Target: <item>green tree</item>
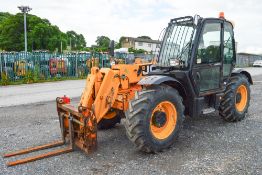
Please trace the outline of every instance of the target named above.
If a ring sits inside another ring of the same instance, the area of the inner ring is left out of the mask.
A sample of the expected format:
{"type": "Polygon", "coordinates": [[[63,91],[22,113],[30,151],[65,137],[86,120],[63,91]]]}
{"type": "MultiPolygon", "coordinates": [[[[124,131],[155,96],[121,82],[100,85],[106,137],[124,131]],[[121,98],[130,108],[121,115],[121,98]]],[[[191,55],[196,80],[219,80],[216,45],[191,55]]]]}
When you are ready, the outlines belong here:
{"type": "Polygon", "coordinates": [[[78,35],[79,46],[78,44],[79,49],[84,49],[82,48],[86,47],[86,42],[84,36],[81,34],[78,35]]]}
{"type": "Polygon", "coordinates": [[[106,36],[98,36],[96,40],[97,46],[103,48],[108,48],[110,43],[110,38],[106,36]]]}
{"type": "Polygon", "coordinates": [[[70,48],[73,50],[83,50],[84,47],[86,47],[86,42],[84,36],[82,34],[78,34],[74,31],[68,31],[67,33],[66,31],[67,41],[67,45],[72,47],[70,48]]]}
{"type": "MultiPolygon", "coordinates": [[[[42,19],[34,15],[28,14],[27,17],[27,29],[28,51],[35,50],[47,50],[54,51],[56,50],[61,51],[61,43],[62,41],[63,51],[69,43],[68,35],[60,31],[60,30],[57,26],[53,25],[46,19],[42,19]]],[[[24,50],[24,23],[23,14],[19,13],[15,15],[13,15],[6,13],[0,13],[0,49],[8,51],[20,51],[24,50]]],[[[75,50],[82,50],[86,45],[85,39],[82,34],[78,34],[72,31],[74,36],[73,42],[75,42],[75,50]]]]}
{"type": "Polygon", "coordinates": [[[0,12],[0,23],[11,16],[11,14],[6,12],[0,12]]]}
{"type": "Polygon", "coordinates": [[[67,42],[66,38],[66,35],[60,31],[58,27],[49,24],[43,23],[38,23],[31,32],[30,42],[28,42],[32,44],[32,49],[35,50],[48,50],[53,51],[57,50],[61,52],[61,43],[62,41],[63,51],[66,47],[67,42]]]}
{"type": "Polygon", "coordinates": [[[24,38],[23,34],[24,28],[23,18],[22,14],[18,13],[20,14],[9,16],[11,17],[7,18],[1,22],[0,29],[0,48],[2,48],[3,50],[12,51],[10,50],[19,51],[24,49],[23,42],[24,38]]]}
{"type": "Polygon", "coordinates": [[[119,42],[115,42],[115,49],[117,49],[121,48],[121,43],[119,42]]]}
{"type": "Polygon", "coordinates": [[[48,46],[48,41],[50,38],[51,34],[50,27],[47,25],[43,23],[38,23],[40,24],[35,25],[34,29],[30,32],[30,42],[28,43],[32,43],[33,46],[32,46],[34,50],[42,49],[46,50],[48,49],[47,44],[48,46]]]}
{"type": "Polygon", "coordinates": [[[91,50],[97,52],[104,52],[109,51],[110,38],[106,36],[98,36],[96,40],[97,45],[93,45],[91,46],[91,50]]]}
{"type": "Polygon", "coordinates": [[[135,49],[131,47],[132,48],[128,48],[128,52],[132,52],[136,54],[141,54],[147,52],[146,50],[140,49],[135,49]]]}

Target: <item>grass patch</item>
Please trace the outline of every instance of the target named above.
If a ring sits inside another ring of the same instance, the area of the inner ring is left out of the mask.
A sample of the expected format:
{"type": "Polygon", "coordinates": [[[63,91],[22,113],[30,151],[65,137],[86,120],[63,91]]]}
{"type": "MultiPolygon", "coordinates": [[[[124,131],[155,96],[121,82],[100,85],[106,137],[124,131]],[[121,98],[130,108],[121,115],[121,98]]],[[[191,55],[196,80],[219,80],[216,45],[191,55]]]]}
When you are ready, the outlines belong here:
{"type": "Polygon", "coordinates": [[[9,78],[4,71],[3,73],[2,71],[1,75],[1,79],[0,84],[4,86],[9,85],[11,83],[9,78]]]}
{"type": "Polygon", "coordinates": [[[45,79],[39,79],[36,81],[34,81],[34,76],[30,74],[26,77],[26,75],[23,79],[15,81],[8,81],[8,83],[7,84],[3,84],[1,80],[1,84],[2,86],[13,85],[17,85],[26,84],[37,83],[54,82],[58,81],[73,80],[79,80],[87,78],[85,76],[85,78],[69,77],[56,77],[45,79]]]}

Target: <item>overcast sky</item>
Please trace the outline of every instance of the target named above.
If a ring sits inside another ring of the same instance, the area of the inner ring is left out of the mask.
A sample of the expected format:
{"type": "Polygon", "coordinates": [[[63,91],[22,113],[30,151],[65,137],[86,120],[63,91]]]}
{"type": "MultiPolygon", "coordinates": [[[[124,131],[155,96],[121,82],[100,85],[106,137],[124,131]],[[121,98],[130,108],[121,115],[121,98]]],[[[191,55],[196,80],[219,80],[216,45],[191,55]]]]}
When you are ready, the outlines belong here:
{"type": "Polygon", "coordinates": [[[69,30],[73,30],[84,35],[88,46],[95,44],[96,37],[102,35],[108,36],[112,39],[117,40],[122,36],[128,36],[135,37],[143,35],[147,35],[154,39],[158,39],[159,33],[167,24],[171,18],[198,14],[203,17],[217,17],[220,11],[224,11],[226,18],[235,22],[235,38],[238,43],[238,52],[244,52],[262,54],[262,0],[221,0],[217,1],[213,0],[130,0],[0,0],[0,11],[5,12],[9,12],[13,14],[19,12],[17,5],[28,5],[34,9],[30,13],[49,20],[52,24],[56,25],[64,32],[69,30]]]}

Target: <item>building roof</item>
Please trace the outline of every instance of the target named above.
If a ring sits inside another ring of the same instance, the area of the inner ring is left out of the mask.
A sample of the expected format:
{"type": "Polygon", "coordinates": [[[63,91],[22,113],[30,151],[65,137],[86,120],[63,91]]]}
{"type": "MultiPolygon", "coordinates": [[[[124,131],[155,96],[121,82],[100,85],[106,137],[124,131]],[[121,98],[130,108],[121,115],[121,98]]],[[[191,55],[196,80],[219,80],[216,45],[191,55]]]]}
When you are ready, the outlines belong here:
{"type": "Polygon", "coordinates": [[[141,38],[127,37],[122,37],[124,38],[128,38],[129,40],[133,40],[134,42],[138,42],[153,43],[159,44],[162,42],[158,40],[146,39],[141,38]]]}
{"type": "Polygon", "coordinates": [[[249,53],[248,53],[241,52],[236,54],[240,55],[253,56],[262,56],[262,55],[249,53]]]}
{"type": "Polygon", "coordinates": [[[135,41],[138,42],[152,43],[160,44],[161,42],[157,40],[148,39],[138,38],[134,38],[135,41]]]}

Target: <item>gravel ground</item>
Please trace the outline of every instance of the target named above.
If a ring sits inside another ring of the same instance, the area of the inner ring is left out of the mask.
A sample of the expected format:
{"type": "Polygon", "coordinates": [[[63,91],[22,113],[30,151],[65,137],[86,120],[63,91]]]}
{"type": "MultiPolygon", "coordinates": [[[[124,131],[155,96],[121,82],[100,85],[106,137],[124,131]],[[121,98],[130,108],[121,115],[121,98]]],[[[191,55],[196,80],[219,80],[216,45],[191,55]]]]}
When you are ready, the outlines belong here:
{"type": "MultiPolygon", "coordinates": [[[[262,174],[262,107],[262,75],[253,78],[257,81],[251,88],[252,92],[251,97],[251,105],[249,109],[249,113],[246,119],[237,123],[226,123],[215,113],[197,118],[193,119],[187,118],[185,122],[179,138],[174,146],[170,149],[164,152],[156,154],[147,154],[137,151],[125,135],[125,130],[122,124],[118,125],[113,129],[105,131],[99,131],[98,136],[98,149],[94,154],[86,155],[78,150],[74,152],[29,163],[12,167],[6,167],[4,163],[8,160],[15,160],[15,158],[4,159],[0,157],[0,174],[88,174],[262,174]]],[[[34,104],[0,108],[0,146],[0,156],[9,151],[46,143],[60,138],[60,131],[55,106],[55,102],[44,102],[34,104]]],[[[72,101],[77,104],[78,99],[72,101]]],[[[29,155],[35,155],[34,152],[29,155]]],[[[25,156],[19,156],[20,159],[25,156]]]]}

